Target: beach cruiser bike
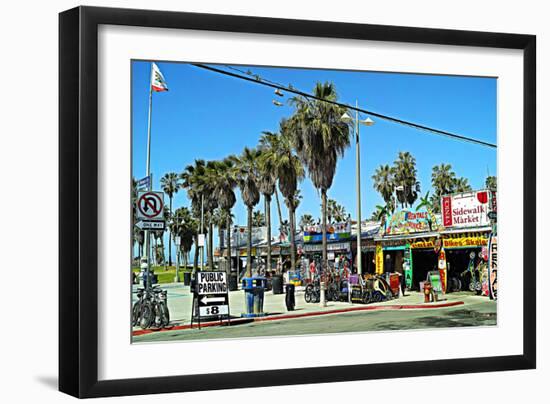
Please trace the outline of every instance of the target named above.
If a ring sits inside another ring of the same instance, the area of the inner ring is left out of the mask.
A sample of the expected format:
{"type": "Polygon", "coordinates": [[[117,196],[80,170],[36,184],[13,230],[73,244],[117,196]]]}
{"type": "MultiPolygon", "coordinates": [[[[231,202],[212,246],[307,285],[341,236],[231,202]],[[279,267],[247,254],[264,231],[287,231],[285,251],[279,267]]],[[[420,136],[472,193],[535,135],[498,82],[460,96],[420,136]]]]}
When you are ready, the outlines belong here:
{"type": "Polygon", "coordinates": [[[132,326],[139,326],[143,329],[152,328],[164,328],[168,326],[170,321],[170,316],[167,304],[167,291],[162,289],[157,285],[149,290],[140,287],[137,291],[138,300],[134,304],[132,310],[132,326]]]}

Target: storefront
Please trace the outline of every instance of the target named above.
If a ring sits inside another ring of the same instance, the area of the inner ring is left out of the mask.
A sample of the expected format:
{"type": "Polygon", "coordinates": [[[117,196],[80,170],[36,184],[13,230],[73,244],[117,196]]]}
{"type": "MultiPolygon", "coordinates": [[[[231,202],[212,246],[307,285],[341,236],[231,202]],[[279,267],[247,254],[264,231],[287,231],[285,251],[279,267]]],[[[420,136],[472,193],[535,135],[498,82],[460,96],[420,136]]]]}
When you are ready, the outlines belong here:
{"type": "Polygon", "coordinates": [[[448,230],[442,232],[442,240],[445,254],[447,270],[448,286],[448,291],[465,290],[471,290],[470,284],[474,281],[479,281],[481,284],[481,294],[488,294],[487,268],[490,227],[485,228],[458,230],[448,230]]]}
{"type": "Polygon", "coordinates": [[[377,241],[380,245],[381,249],[378,254],[382,256],[378,261],[382,260],[383,270],[378,269],[378,273],[389,272],[397,272],[405,275],[406,284],[408,289],[418,290],[420,283],[425,280],[428,272],[437,269],[438,257],[436,250],[436,241],[439,235],[433,232],[411,234],[399,236],[378,238],[377,241]]]}
{"type": "MultiPolygon", "coordinates": [[[[328,224],[326,228],[327,250],[327,258],[329,265],[334,266],[345,260],[349,263],[351,263],[351,224],[350,222],[341,223],[328,224]]],[[[315,261],[318,269],[322,267],[322,255],[323,251],[322,238],[322,227],[318,225],[306,226],[301,236],[303,241],[302,253],[308,267],[311,260],[315,261]]]]}
{"type": "Polygon", "coordinates": [[[434,241],[438,236],[437,231],[440,227],[438,217],[427,211],[416,211],[402,210],[396,212],[387,218],[385,225],[380,231],[380,235],[376,240],[380,245],[382,251],[378,250],[376,262],[381,263],[382,269],[377,266],[377,272],[397,272],[404,275],[406,284],[409,289],[418,289],[421,281],[425,280],[427,273],[437,267],[437,255],[434,251],[434,241]]]}
{"type": "MultiPolygon", "coordinates": [[[[343,257],[349,261],[351,261],[351,244],[348,240],[348,242],[327,242],[327,257],[330,264],[334,265],[335,262],[343,257]]],[[[323,251],[322,244],[312,244],[304,243],[303,248],[303,256],[307,259],[309,263],[312,259],[318,263],[317,267],[320,268],[320,264],[322,260],[322,253],[323,251]]]]}
{"type": "Polygon", "coordinates": [[[439,249],[438,244],[438,235],[432,233],[431,235],[411,240],[411,265],[413,269],[412,284],[412,289],[416,290],[420,288],[420,283],[426,280],[428,272],[436,270],[438,267],[438,253],[439,249]]]}

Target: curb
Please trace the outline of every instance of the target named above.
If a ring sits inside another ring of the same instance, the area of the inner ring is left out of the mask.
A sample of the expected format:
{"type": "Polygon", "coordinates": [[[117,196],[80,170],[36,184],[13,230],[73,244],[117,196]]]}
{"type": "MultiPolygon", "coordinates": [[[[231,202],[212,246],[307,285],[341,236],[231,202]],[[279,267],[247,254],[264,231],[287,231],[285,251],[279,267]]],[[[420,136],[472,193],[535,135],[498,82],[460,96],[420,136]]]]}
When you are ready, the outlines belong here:
{"type": "MultiPolygon", "coordinates": [[[[350,312],[363,311],[407,310],[418,309],[431,309],[451,307],[465,304],[464,301],[451,302],[436,304],[431,304],[428,306],[424,304],[404,305],[361,306],[323,311],[305,313],[277,315],[271,316],[251,318],[236,318],[231,320],[229,324],[227,320],[206,322],[201,324],[201,328],[224,325],[235,325],[242,323],[259,322],[282,320],[327,315],[350,312]]],[[[152,333],[161,332],[183,330],[192,328],[189,323],[184,325],[179,325],[168,328],[153,330],[149,329],[145,330],[136,330],[132,332],[132,336],[138,336],[152,333]]],[[[199,328],[196,323],[193,328],[199,328]]]]}

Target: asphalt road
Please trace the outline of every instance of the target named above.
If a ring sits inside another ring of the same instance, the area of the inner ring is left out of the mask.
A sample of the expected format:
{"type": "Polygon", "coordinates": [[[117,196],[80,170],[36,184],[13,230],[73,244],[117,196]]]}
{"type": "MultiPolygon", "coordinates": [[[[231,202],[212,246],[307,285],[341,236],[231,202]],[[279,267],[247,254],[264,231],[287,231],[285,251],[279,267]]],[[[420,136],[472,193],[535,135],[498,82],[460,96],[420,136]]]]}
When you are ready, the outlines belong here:
{"type": "Polygon", "coordinates": [[[337,333],[348,332],[383,331],[476,326],[489,326],[496,325],[497,316],[496,311],[496,302],[487,299],[479,303],[436,309],[372,311],[362,311],[293,319],[256,322],[231,326],[216,327],[157,332],[134,337],[134,343],[144,342],[165,341],[255,337],[337,333]]]}

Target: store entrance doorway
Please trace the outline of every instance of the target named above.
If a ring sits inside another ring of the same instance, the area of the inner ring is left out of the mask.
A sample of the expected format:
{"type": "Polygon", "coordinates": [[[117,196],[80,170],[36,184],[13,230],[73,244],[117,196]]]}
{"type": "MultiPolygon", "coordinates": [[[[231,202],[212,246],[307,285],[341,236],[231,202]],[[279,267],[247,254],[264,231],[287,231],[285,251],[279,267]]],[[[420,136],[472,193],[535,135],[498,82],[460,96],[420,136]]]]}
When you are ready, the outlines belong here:
{"type": "Polygon", "coordinates": [[[432,247],[428,249],[413,249],[411,255],[412,255],[413,281],[413,290],[420,290],[420,282],[426,281],[427,274],[428,272],[437,270],[438,261],[437,260],[438,256],[434,251],[432,247]]]}

